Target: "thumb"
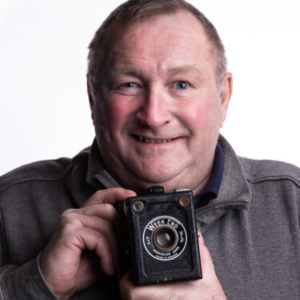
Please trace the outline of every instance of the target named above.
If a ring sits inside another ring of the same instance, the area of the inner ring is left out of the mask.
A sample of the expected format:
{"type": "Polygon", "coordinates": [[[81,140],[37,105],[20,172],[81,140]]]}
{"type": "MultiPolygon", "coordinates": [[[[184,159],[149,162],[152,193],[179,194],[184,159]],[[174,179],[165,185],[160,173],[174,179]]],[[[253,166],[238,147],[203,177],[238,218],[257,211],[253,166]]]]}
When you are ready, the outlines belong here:
{"type": "Polygon", "coordinates": [[[200,256],[201,264],[202,269],[203,277],[205,276],[206,277],[212,275],[212,274],[215,275],[215,271],[213,261],[210,253],[204,242],[204,240],[202,235],[198,230],[198,239],[200,256]]]}

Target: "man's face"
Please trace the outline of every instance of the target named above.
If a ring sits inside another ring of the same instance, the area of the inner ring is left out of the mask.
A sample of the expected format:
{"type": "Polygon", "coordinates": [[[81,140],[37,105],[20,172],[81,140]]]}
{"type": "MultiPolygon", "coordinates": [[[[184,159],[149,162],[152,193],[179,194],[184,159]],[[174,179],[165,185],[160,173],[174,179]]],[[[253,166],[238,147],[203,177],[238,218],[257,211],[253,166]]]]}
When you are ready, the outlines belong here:
{"type": "Polygon", "coordinates": [[[105,163],[110,171],[125,187],[140,191],[152,185],[163,185],[166,191],[187,187],[199,193],[209,178],[220,127],[224,121],[231,90],[231,76],[227,75],[222,93],[216,82],[216,66],[215,57],[205,36],[201,25],[195,17],[185,11],[167,16],[162,16],[132,25],[118,33],[114,38],[104,71],[104,77],[99,99],[92,100],[92,110],[97,139],[105,163]]]}

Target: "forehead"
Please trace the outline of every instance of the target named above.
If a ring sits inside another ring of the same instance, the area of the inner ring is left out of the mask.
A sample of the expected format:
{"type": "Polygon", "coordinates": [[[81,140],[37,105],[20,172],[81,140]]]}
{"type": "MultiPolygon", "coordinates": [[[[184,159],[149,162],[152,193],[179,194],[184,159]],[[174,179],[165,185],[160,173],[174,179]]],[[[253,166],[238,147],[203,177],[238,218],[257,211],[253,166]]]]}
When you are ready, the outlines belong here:
{"type": "MultiPolygon", "coordinates": [[[[134,38],[134,36],[157,37],[163,36],[168,39],[178,35],[179,36],[184,34],[188,35],[192,38],[195,37],[200,40],[205,39],[207,43],[207,41],[205,33],[202,25],[198,19],[194,15],[189,12],[181,10],[175,13],[164,15],[159,15],[146,18],[148,19],[138,20],[133,22],[127,25],[116,22],[112,27],[112,34],[110,35],[112,43],[113,44],[121,39],[122,40],[130,39],[134,38]]],[[[156,39],[152,39],[153,45],[159,41],[156,39]]]]}
{"type": "Polygon", "coordinates": [[[165,61],[173,59],[173,64],[176,64],[176,58],[181,61],[186,61],[186,64],[193,63],[193,59],[212,59],[212,49],[211,45],[207,38],[202,25],[198,19],[189,12],[182,11],[169,15],[162,15],[131,24],[123,28],[115,25],[110,36],[114,36],[110,43],[110,49],[109,58],[114,61],[125,57],[129,58],[131,55],[142,58],[151,56],[156,59],[159,59],[159,56],[164,56],[165,61]]]}

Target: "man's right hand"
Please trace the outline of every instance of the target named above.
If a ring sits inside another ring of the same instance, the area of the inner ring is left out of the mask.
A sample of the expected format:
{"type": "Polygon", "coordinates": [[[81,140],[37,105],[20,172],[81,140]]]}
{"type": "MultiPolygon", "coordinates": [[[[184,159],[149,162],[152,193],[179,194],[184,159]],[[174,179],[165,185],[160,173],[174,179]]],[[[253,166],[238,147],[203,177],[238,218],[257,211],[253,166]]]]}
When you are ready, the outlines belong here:
{"type": "Polygon", "coordinates": [[[57,228],[52,238],[46,248],[42,253],[40,263],[41,271],[48,285],[59,299],[68,299],[75,293],[86,288],[97,281],[102,272],[108,275],[113,275],[114,271],[120,270],[119,259],[118,232],[120,229],[120,216],[113,205],[128,197],[136,196],[135,192],[119,188],[97,191],[84,205],[81,209],[70,209],[64,212],[61,217],[57,228]]]}

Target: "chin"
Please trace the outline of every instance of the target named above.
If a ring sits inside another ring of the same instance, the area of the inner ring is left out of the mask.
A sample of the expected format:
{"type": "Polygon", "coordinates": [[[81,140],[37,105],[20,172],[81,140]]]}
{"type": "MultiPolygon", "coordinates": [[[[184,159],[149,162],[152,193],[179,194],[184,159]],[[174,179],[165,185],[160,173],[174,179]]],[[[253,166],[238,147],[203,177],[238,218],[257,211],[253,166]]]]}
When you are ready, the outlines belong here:
{"type": "Polygon", "coordinates": [[[139,180],[144,182],[148,184],[149,185],[165,185],[163,184],[170,181],[177,176],[177,173],[175,172],[166,172],[166,170],[157,171],[157,170],[154,172],[150,170],[148,172],[144,170],[142,172],[136,173],[135,174],[136,177],[140,179],[139,180]]]}

